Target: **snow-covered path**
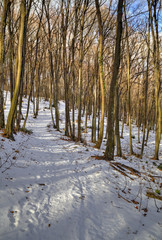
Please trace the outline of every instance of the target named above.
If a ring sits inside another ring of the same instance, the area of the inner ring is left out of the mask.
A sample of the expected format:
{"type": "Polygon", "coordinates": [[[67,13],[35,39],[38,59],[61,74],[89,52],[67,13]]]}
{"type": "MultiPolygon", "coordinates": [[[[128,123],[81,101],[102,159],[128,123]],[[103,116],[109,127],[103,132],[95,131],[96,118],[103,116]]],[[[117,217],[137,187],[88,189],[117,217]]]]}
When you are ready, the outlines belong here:
{"type": "MultiPolygon", "coordinates": [[[[1,146],[4,149],[10,146],[8,151],[9,159],[5,165],[1,168],[0,179],[0,239],[3,240],[72,240],[92,240],[145,239],[160,239],[162,232],[162,217],[157,209],[160,209],[160,202],[156,202],[158,208],[156,206],[153,199],[147,200],[143,203],[148,206],[141,206],[149,209],[148,213],[139,211],[133,203],[129,203],[124,199],[119,197],[119,192],[124,189],[136,189],[137,192],[141,191],[142,181],[138,183],[134,183],[114,170],[107,162],[96,160],[90,156],[97,155],[101,155],[102,151],[95,150],[94,148],[81,145],[66,140],[62,140],[63,134],[56,131],[48,126],[50,123],[50,113],[49,109],[42,108],[37,119],[30,118],[28,125],[33,132],[30,136],[19,133],[16,137],[16,141],[12,142],[6,139],[2,141],[1,146]]],[[[132,192],[132,196],[137,200],[141,194],[135,197],[136,192],[132,192]]],[[[7,159],[7,155],[2,154],[3,158],[7,159]]]]}

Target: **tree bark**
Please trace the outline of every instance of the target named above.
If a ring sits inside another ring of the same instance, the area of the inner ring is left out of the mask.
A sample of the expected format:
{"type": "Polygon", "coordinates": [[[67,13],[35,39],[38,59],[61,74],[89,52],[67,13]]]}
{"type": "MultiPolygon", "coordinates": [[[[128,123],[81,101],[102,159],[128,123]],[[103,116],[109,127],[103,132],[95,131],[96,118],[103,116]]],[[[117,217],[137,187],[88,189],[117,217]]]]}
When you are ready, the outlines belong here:
{"type": "Polygon", "coordinates": [[[119,124],[119,100],[118,85],[118,81],[116,85],[115,101],[115,130],[116,142],[117,152],[117,156],[121,157],[122,155],[121,144],[120,139],[119,124]]]}
{"type": "Polygon", "coordinates": [[[67,1],[67,6],[65,6],[66,10],[66,17],[64,14],[64,4],[66,5],[63,0],[62,0],[61,5],[61,14],[62,20],[61,18],[62,24],[61,29],[62,29],[63,53],[63,72],[64,80],[65,98],[65,135],[68,136],[69,136],[69,128],[70,124],[69,113],[69,97],[68,93],[69,93],[68,79],[67,62],[67,58],[66,43],[67,33],[69,18],[69,12],[70,0],[67,1]]]}
{"type": "MultiPolygon", "coordinates": [[[[42,2],[41,16],[40,17],[39,24],[36,34],[36,43],[35,58],[34,65],[32,68],[32,63],[30,64],[31,74],[31,78],[30,89],[29,93],[28,102],[26,114],[25,119],[23,125],[23,127],[21,128],[25,129],[26,124],[28,116],[30,104],[31,99],[32,95],[32,92],[34,88],[34,76],[37,64],[38,51],[39,41],[39,33],[41,25],[43,15],[44,1],[44,0],[42,2]]],[[[31,51],[31,57],[32,55],[32,49],[31,51]]],[[[33,102],[34,104],[34,101],[33,102]]]]}
{"type": "Polygon", "coordinates": [[[115,55],[113,65],[113,70],[112,77],[110,85],[109,103],[108,114],[108,136],[106,148],[105,153],[105,159],[109,160],[113,160],[114,158],[114,106],[115,88],[118,76],[119,69],[120,63],[121,42],[122,30],[122,24],[123,4],[123,0],[119,0],[118,3],[117,17],[116,28],[116,36],[115,55]]]}
{"type": "Polygon", "coordinates": [[[97,16],[98,21],[99,37],[99,72],[100,80],[101,98],[102,98],[101,103],[101,114],[100,127],[100,131],[98,140],[95,146],[95,147],[99,149],[101,146],[102,141],[103,137],[104,125],[104,121],[105,103],[105,84],[103,68],[103,46],[104,42],[103,35],[103,25],[102,21],[100,8],[98,0],[95,0],[97,16]]]}
{"type": "Polygon", "coordinates": [[[128,84],[127,103],[127,119],[129,127],[129,136],[130,148],[130,152],[131,156],[133,153],[132,139],[131,120],[131,104],[130,89],[131,91],[130,86],[130,54],[129,45],[128,28],[127,19],[125,5],[125,1],[124,3],[124,8],[125,18],[126,30],[126,34],[127,50],[127,76],[128,84]]]}
{"type": "Polygon", "coordinates": [[[13,54],[14,48],[13,39],[14,41],[13,36],[13,25],[11,19],[12,16],[10,15],[12,14],[11,11],[11,6],[10,4],[9,13],[9,21],[8,25],[9,33],[9,63],[10,79],[10,99],[12,102],[14,86],[13,85],[13,54]]]}
{"type": "Polygon", "coordinates": [[[8,0],[4,1],[3,2],[3,10],[1,20],[0,38],[0,129],[1,129],[5,127],[4,112],[4,107],[3,90],[4,72],[3,68],[4,58],[4,46],[5,34],[6,22],[8,9],[10,1],[8,0]]]}
{"type": "Polygon", "coordinates": [[[159,42],[158,23],[157,9],[157,5],[159,1],[159,0],[152,1],[150,4],[150,0],[148,0],[148,7],[150,12],[151,20],[151,29],[153,41],[153,51],[154,69],[155,88],[155,93],[156,111],[156,125],[155,144],[155,152],[154,157],[155,159],[159,159],[159,148],[161,137],[161,104],[160,91],[161,87],[160,72],[160,59],[159,42]],[[155,29],[154,31],[153,21],[155,25],[155,29]],[[154,10],[153,14],[152,12],[152,6],[154,10]]]}
{"type": "Polygon", "coordinates": [[[10,110],[8,115],[6,127],[5,131],[5,135],[10,138],[13,139],[13,125],[14,115],[16,110],[17,104],[18,99],[20,90],[21,78],[23,62],[23,52],[24,38],[24,34],[26,15],[26,1],[24,0],[21,1],[20,10],[20,21],[19,36],[18,53],[17,58],[18,56],[18,65],[16,77],[16,84],[13,97],[11,104],[10,110]]]}
{"type": "Polygon", "coordinates": [[[89,1],[88,0],[84,0],[83,7],[82,15],[80,25],[80,31],[79,48],[79,70],[78,87],[78,141],[82,140],[81,139],[81,118],[82,102],[82,65],[84,56],[83,49],[83,35],[85,19],[85,16],[87,9],[89,1]]]}
{"type": "Polygon", "coordinates": [[[145,137],[146,124],[147,114],[147,103],[148,87],[148,82],[149,70],[149,66],[150,50],[150,19],[151,21],[150,16],[150,10],[149,12],[149,21],[148,32],[147,49],[147,63],[146,76],[144,76],[144,111],[143,128],[143,137],[142,142],[141,153],[140,157],[142,158],[144,149],[145,137]]]}

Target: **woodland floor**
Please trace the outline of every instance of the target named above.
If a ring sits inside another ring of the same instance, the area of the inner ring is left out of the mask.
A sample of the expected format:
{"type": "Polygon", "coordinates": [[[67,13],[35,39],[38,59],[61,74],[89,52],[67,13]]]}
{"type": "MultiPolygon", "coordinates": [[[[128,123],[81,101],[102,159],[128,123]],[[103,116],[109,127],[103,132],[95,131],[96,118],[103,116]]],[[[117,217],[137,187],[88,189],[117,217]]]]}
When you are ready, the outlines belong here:
{"type": "MultiPolygon", "coordinates": [[[[30,135],[19,133],[15,136],[15,141],[7,140],[0,135],[0,240],[82,240],[107,240],[130,239],[157,240],[161,239],[162,233],[162,202],[160,199],[162,196],[162,172],[157,167],[162,161],[162,143],[160,146],[160,161],[152,160],[154,150],[154,133],[151,131],[148,145],[145,149],[143,160],[129,154],[128,127],[125,125],[124,138],[122,141],[122,148],[125,159],[115,157],[115,161],[109,162],[102,160],[97,160],[98,156],[102,156],[105,148],[106,141],[105,139],[100,150],[94,149],[93,145],[90,141],[91,121],[88,121],[88,134],[83,134],[86,144],[72,142],[64,136],[64,103],[60,101],[61,132],[54,130],[51,125],[50,111],[47,102],[41,101],[39,115],[37,119],[32,118],[32,108],[26,127],[34,132],[30,135]]],[[[136,153],[140,150],[141,144],[137,144],[137,129],[133,124],[133,146],[136,153]]],[[[26,100],[24,100],[23,107],[24,113],[26,108],[26,100]]],[[[9,102],[6,103],[6,115],[9,108],[9,102]]]]}

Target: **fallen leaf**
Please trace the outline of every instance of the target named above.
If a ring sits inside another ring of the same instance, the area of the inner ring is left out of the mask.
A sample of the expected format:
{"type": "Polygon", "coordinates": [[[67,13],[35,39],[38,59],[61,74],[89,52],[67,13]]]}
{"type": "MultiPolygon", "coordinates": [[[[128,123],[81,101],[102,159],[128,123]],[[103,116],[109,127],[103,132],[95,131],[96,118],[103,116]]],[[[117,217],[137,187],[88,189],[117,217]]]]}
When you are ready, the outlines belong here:
{"type": "Polygon", "coordinates": [[[148,209],[146,208],[141,209],[145,212],[148,212],[148,209]]]}
{"type": "Polygon", "coordinates": [[[138,204],[140,203],[134,200],[132,200],[132,203],[137,204],[138,204]]]}
{"type": "Polygon", "coordinates": [[[17,211],[10,211],[10,213],[15,214],[13,213],[17,213],[17,211]]]}

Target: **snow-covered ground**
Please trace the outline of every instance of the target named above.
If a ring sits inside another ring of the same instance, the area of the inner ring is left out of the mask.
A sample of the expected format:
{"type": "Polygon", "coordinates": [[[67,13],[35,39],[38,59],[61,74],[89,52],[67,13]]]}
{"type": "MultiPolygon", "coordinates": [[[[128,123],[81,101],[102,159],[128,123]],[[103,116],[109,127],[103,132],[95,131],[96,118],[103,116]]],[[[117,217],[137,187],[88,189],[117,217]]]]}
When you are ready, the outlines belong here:
{"type": "MultiPolygon", "coordinates": [[[[162,209],[162,201],[146,196],[147,191],[156,192],[161,191],[162,196],[162,173],[157,167],[162,161],[162,143],[160,146],[160,161],[151,160],[154,152],[154,133],[151,132],[148,145],[145,149],[144,157],[142,160],[134,156],[129,156],[129,142],[128,129],[125,125],[124,138],[122,141],[122,148],[126,159],[115,157],[115,161],[110,163],[103,160],[96,160],[95,156],[103,155],[106,141],[102,144],[101,150],[94,149],[90,141],[90,131],[83,136],[87,142],[87,145],[70,141],[64,135],[64,103],[60,102],[61,133],[55,130],[51,127],[50,111],[48,108],[48,103],[42,100],[40,104],[40,109],[38,119],[33,119],[31,111],[28,119],[27,128],[33,131],[33,135],[26,135],[22,132],[15,135],[15,141],[8,140],[0,135],[0,240],[7,240],[105,240],[146,239],[157,240],[162,239],[162,215],[160,212],[162,209]],[[137,169],[136,173],[133,169],[137,169]]],[[[133,139],[134,151],[137,152],[142,145],[137,143],[137,129],[133,125],[133,133],[136,139],[133,139]]],[[[26,108],[26,100],[24,100],[23,108],[24,112],[26,108]]],[[[9,108],[9,102],[6,103],[6,114],[9,108]]],[[[92,123],[88,121],[88,127],[92,123]]]]}

